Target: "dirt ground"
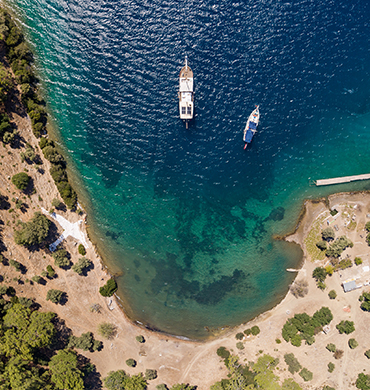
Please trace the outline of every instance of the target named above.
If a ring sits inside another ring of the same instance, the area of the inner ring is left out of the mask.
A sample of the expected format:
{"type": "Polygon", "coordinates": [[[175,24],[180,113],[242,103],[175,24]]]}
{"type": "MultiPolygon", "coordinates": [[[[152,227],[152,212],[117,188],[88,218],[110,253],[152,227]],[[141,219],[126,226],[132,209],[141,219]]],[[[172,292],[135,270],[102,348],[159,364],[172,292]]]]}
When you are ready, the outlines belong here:
{"type": "MultiPolygon", "coordinates": [[[[95,267],[85,276],[80,276],[71,270],[56,269],[59,277],[47,281],[46,285],[34,284],[27,282],[35,275],[40,275],[49,263],[54,266],[49,248],[32,252],[14,244],[13,232],[18,220],[26,221],[43,208],[50,211],[52,199],[59,197],[49,171],[49,163],[44,159],[31,130],[30,120],[21,107],[15,103],[11,120],[16,124],[21,138],[20,145],[13,149],[8,146],[0,146],[0,178],[1,194],[8,196],[10,207],[0,210],[0,218],[3,222],[1,235],[6,248],[2,253],[8,260],[14,259],[22,263],[26,269],[22,275],[10,266],[0,265],[0,272],[5,284],[14,286],[19,296],[32,297],[42,306],[41,310],[56,312],[77,337],[85,331],[92,331],[98,340],[97,327],[102,322],[111,322],[117,326],[118,332],[113,340],[105,340],[102,352],[79,352],[92,360],[103,378],[111,370],[123,369],[130,374],[142,373],[148,368],[158,370],[158,378],[149,384],[149,389],[154,390],[157,384],[164,383],[171,385],[182,382],[197,385],[199,390],[206,390],[215,382],[227,376],[226,369],[216,354],[217,347],[223,346],[237,354],[242,362],[255,361],[262,352],[280,358],[278,375],[283,379],[290,376],[283,358],[285,353],[293,352],[303,367],[313,372],[314,376],[311,382],[305,383],[297,373],[293,377],[304,389],[319,389],[326,383],[338,390],[352,389],[358,373],[369,369],[369,362],[363,353],[370,348],[368,333],[370,322],[370,314],[361,311],[358,297],[367,286],[345,294],[340,283],[354,277],[365,283],[370,276],[361,268],[369,263],[370,250],[365,240],[364,224],[370,219],[370,194],[339,194],[329,198],[330,206],[338,209],[340,215],[334,222],[338,229],[337,235],[346,234],[354,243],[354,247],[345,251],[342,257],[349,255],[352,259],[359,255],[363,260],[363,264],[335,274],[326,280],[327,290],[319,290],[311,276],[314,267],[325,264],[326,260],[311,259],[305,251],[306,261],[298,273],[297,280],[306,279],[309,285],[309,293],[303,298],[296,299],[290,292],[278,306],[248,323],[229,331],[216,339],[203,343],[184,341],[142,329],[131,323],[119,308],[115,298],[103,298],[99,293],[99,288],[108,280],[109,276],[92,244],[88,241],[86,257],[93,261],[95,267]],[[296,313],[305,312],[311,315],[322,306],[329,306],[334,316],[329,333],[316,335],[316,343],[297,348],[283,341],[280,332],[286,320],[296,313]],[[35,194],[25,195],[15,188],[10,179],[12,175],[27,170],[33,181],[35,194]],[[19,154],[27,142],[34,146],[43,163],[39,167],[22,162],[19,154]],[[261,333],[243,340],[245,348],[241,351],[236,348],[235,334],[253,325],[259,325],[261,333]],[[57,305],[45,300],[47,291],[53,288],[67,292],[67,302],[63,305],[57,305]],[[335,328],[336,323],[348,319],[355,322],[356,331],[350,335],[340,335],[335,328]],[[345,355],[339,360],[335,360],[330,352],[324,348],[329,343],[334,343],[345,355]],[[14,208],[14,202],[19,197],[28,206],[23,212],[14,208]],[[103,307],[100,314],[89,312],[90,305],[98,303],[103,307]],[[353,351],[348,346],[348,339],[353,337],[360,343],[353,351]],[[138,363],[135,368],[129,368],[124,362],[129,358],[134,358],[138,363]],[[134,338],[142,333],[146,340],[145,344],[139,344],[134,338]],[[328,291],[334,289],[338,295],[335,300],[329,300],[328,291]],[[333,373],[328,372],[326,365],[332,361],[336,367],[333,373]],[[349,219],[357,224],[351,223],[351,231],[345,225],[349,219]],[[281,339],[282,343],[276,343],[276,339],[281,339]]],[[[328,209],[324,202],[316,203],[306,202],[306,212],[296,233],[287,238],[301,244],[305,250],[305,239],[315,220],[328,214],[328,209]]],[[[86,234],[85,215],[80,216],[70,211],[56,211],[73,224],[82,218],[81,230],[86,234]]],[[[79,243],[70,236],[63,244],[71,254],[73,263],[78,259],[77,247],[79,243]]],[[[62,229],[55,220],[59,235],[62,229]]],[[[326,219],[321,227],[328,226],[326,219]]]]}

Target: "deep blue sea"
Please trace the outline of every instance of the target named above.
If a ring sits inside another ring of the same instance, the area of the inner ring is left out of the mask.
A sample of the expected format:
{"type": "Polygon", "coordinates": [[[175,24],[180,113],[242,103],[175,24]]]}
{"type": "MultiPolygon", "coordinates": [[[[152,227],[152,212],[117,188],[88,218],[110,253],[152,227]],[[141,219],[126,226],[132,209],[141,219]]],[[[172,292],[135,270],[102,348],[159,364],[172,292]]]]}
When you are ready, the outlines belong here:
{"type": "Polygon", "coordinates": [[[294,275],[286,272],[286,268],[299,266],[302,254],[298,246],[273,239],[273,234],[281,234],[294,228],[304,200],[340,191],[370,189],[369,181],[318,189],[310,184],[311,180],[370,172],[370,22],[370,3],[358,0],[259,0],[191,0],[187,1],[165,0],[8,0],[9,6],[16,14],[35,53],[35,61],[58,138],[69,158],[81,199],[87,210],[91,236],[112,271],[118,273],[119,292],[126,312],[130,318],[171,334],[200,339],[209,336],[208,330],[237,325],[272,307],[284,296],[294,275]],[[195,76],[195,118],[188,131],[178,117],[178,76],[186,54],[195,76]],[[255,104],[260,104],[260,126],[251,146],[243,150],[242,134],[247,119],[255,104]]]}

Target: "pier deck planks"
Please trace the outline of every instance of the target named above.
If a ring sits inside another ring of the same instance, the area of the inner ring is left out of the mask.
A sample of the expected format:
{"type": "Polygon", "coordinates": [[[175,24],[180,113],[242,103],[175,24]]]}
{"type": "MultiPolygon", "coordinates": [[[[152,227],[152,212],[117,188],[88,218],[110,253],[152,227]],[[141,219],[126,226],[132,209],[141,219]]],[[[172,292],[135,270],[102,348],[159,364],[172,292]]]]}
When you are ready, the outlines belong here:
{"type": "Polygon", "coordinates": [[[355,181],[364,180],[370,180],[370,174],[363,174],[361,175],[347,176],[335,178],[328,179],[318,180],[315,182],[316,186],[332,185],[336,184],[347,183],[355,181]]]}

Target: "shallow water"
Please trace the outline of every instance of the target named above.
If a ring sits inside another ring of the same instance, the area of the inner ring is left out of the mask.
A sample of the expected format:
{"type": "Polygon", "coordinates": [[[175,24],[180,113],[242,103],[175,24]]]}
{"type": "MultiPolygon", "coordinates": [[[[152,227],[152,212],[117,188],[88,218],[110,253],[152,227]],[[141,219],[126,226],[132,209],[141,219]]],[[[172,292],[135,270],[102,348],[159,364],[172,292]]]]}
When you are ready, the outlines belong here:
{"type": "Polygon", "coordinates": [[[286,232],[294,227],[303,199],[326,195],[332,192],[370,188],[369,181],[325,188],[310,186],[312,179],[369,173],[370,76],[369,26],[370,6],[359,1],[299,1],[292,3],[280,1],[187,1],[97,1],[13,0],[9,3],[24,25],[27,37],[33,46],[52,117],[60,133],[60,138],[87,193],[85,200],[94,239],[112,269],[123,273],[118,282],[125,309],[131,318],[172,334],[194,338],[205,338],[207,329],[239,324],[269,308],[282,298],[293,276],[284,269],[297,266],[301,259],[301,250],[295,245],[272,240],[273,234],[286,232]],[[188,131],[178,118],[177,93],[178,75],[186,53],[195,76],[196,116],[188,131]],[[261,117],[260,126],[251,146],[243,150],[242,131],[254,104],[260,104],[261,117]]]}

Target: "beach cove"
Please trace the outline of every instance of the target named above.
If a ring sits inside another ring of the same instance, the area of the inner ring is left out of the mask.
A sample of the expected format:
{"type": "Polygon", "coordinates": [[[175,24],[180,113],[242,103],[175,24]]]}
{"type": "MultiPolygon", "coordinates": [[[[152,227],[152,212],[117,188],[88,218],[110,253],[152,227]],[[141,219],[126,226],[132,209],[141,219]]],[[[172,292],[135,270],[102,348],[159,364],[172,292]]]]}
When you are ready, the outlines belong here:
{"type": "Polygon", "coordinates": [[[272,307],[284,297],[294,275],[286,272],[286,268],[297,268],[303,254],[297,246],[274,241],[272,237],[293,230],[303,199],[327,196],[330,192],[367,189],[367,182],[320,189],[309,186],[310,180],[347,174],[365,173],[369,163],[366,148],[368,133],[368,91],[366,74],[368,55],[361,41],[366,12],[356,13],[356,1],[347,8],[320,5],[316,10],[303,3],[290,7],[279,4],[274,8],[268,2],[260,15],[261,27],[258,31],[240,28],[249,13],[249,7],[225,2],[216,7],[204,2],[187,14],[196,30],[185,33],[188,55],[195,72],[199,97],[194,125],[187,134],[176,117],[176,74],[183,59],[179,44],[182,13],[177,23],[169,24],[177,13],[172,2],[164,9],[158,3],[142,8],[133,4],[131,9],[101,3],[94,5],[40,3],[40,13],[35,13],[33,4],[20,1],[11,3],[24,24],[27,37],[33,46],[51,114],[64,150],[74,170],[82,201],[89,216],[90,234],[113,273],[119,273],[119,293],[128,316],[155,329],[183,337],[203,339],[224,326],[235,326],[272,307]],[[243,154],[240,130],[245,123],[245,109],[258,101],[266,115],[261,117],[261,130],[250,150],[243,154]],[[277,32],[282,24],[287,34],[299,36],[295,44],[285,42],[277,32]],[[294,23],[300,15],[322,21],[318,25],[294,23]],[[231,27],[221,35],[218,29],[220,23],[231,27]],[[245,55],[253,40],[256,47],[251,55],[245,55]],[[329,51],[324,41],[332,39],[336,42],[329,51]],[[318,37],[314,39],[308,34],[314,27],[318,37]],[[356,48],[346,44],[347,39],[358,43],[356,48]],[[163,39],[162,28],[172,25],[163,39]],[[155,44],[146,44],[155,34],[155,44]],[[219,108],[214,116],[213,100],[219,108]],[[276,30],[269,28],[274,17],[276,30]],[[345,47],[347,55],[337,55],[345,47]],[[156,99],[149,93],[155,87],[156,99]],[[249,56],[260,60],[250,63],[249,56]]]}

